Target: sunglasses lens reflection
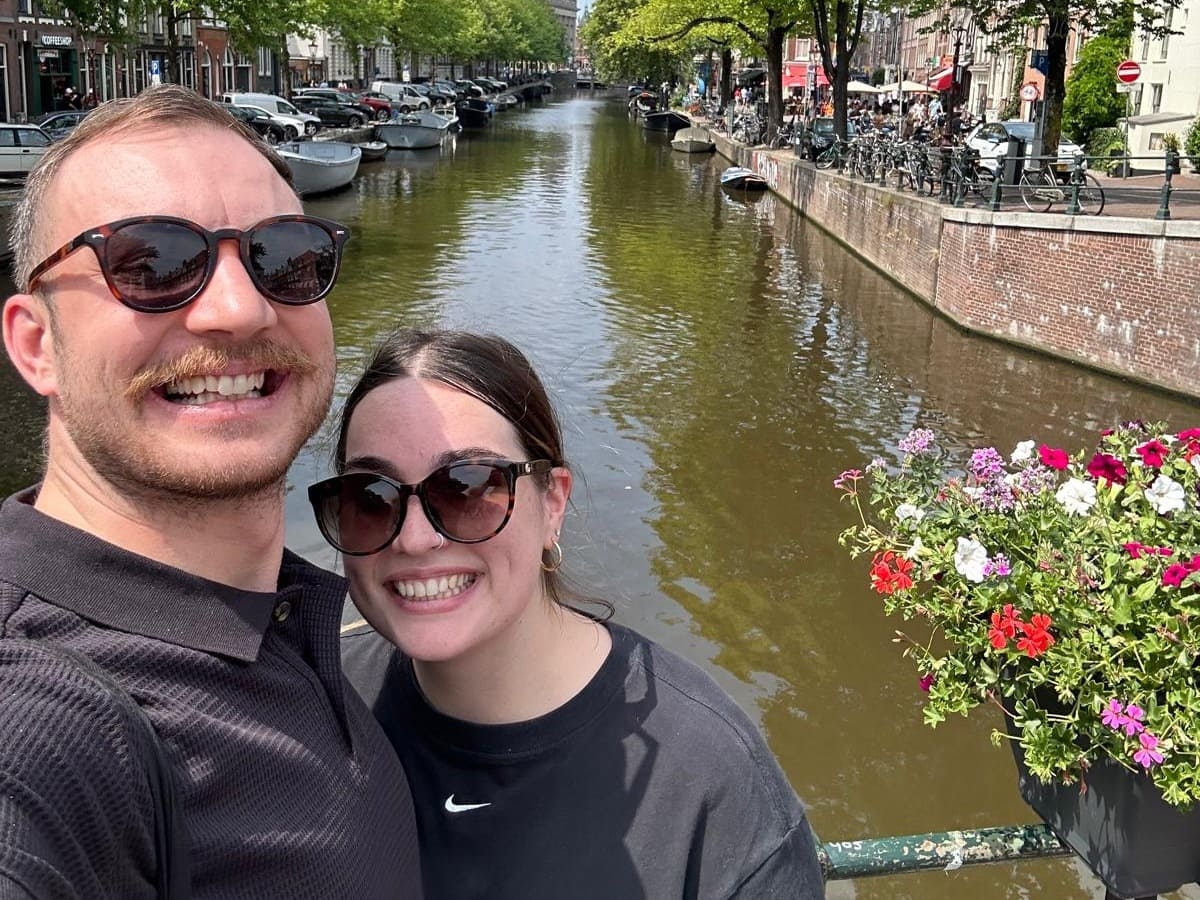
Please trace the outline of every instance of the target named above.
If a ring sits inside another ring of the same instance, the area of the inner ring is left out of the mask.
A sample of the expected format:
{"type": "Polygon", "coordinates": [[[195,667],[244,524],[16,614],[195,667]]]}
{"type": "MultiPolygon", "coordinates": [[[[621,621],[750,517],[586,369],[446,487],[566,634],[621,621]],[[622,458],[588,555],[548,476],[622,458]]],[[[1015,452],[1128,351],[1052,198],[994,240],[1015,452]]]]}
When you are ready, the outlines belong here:
{"type": "Polygon", "coordinates": [[[250,262],[256,282],[266,295],[277,301],[290,304],[306,304],[319,297],[331,286],[337,271],[338,253],[333,237],[321,226],[311,222],[283,221],[270,224],[254,231],[250,246],[250,262]]]}
{"type": "Polygon", "coordinates": [[[425,481],[427,501],[447,536],[464,541],[477,541],[492,536],[504,522],[509,506],[509,491],[505,473],[499,467],[477,464],[456,464],[436,471],[425,481]]]}

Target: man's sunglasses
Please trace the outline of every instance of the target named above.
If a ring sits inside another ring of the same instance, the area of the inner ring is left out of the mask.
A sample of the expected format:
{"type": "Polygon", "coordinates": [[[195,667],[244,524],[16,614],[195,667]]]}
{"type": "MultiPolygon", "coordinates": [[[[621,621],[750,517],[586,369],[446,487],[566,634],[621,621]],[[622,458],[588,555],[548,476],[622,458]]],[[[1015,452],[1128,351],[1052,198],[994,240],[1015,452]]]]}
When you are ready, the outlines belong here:
{"type": "Polygon", "coordinates": [[[339,268],[342,249],[349,236],[348,229],[332,221],[305,215],[284,215],[268,218],[245,230],[230,228],[210,231],[187,219],[165,216],[147,216],[120,220],[85,231],[47,257],[32,270],[28,284],[31,293],[44,273],[84,245],[93,249],[109,289],[117,300],[139,312],[158,313],[180,309],[194,300],[208,285],[216,269],[219,241],[237,240],[241,262],[258,291],[270,300],[287,305],[306,305],[324,298],[333,287],[339,268]]]}
{"type": "Polygon", "coordinates": [[[312,485],[308,491],[320,531],[330,544],[347,555],[362,556],[378,553],[392,543],[402,529],[410,495],[418,497],[425,515],[435,530],[450,540],[461,543],[479,543],[496,536],[507,524],[514,508],[516,479],[524,475],[548,473],[554,466],[548,459],[520,462],[492,459],[474,459],[455,462],[437,469],[417,484],[405,484],[375,473],[356,472],[340,475],[312,485]]]}

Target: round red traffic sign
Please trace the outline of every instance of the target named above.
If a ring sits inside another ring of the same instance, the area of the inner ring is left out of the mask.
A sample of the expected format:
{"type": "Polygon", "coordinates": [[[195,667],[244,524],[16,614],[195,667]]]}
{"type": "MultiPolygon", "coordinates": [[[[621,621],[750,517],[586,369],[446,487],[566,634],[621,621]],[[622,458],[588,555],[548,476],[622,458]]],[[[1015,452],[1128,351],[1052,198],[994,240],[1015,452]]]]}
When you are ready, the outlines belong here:
{"type": "Polygon", "coordinates": [[[1118,80],[1125,84],[1133,84],[1139,80],[1141,73],[1141,67],[1135,60],[1125,60],[1118,64],[1116,74],[1118,80]]]}
{"type": "Polygon", "coordinates": [[[1023,85],[1020,91],[1020,99],[1027,102],[1032,102],[1037,100],[1039,96],[1039,89],[1035,83],[1030,82],[1023,85]]]}

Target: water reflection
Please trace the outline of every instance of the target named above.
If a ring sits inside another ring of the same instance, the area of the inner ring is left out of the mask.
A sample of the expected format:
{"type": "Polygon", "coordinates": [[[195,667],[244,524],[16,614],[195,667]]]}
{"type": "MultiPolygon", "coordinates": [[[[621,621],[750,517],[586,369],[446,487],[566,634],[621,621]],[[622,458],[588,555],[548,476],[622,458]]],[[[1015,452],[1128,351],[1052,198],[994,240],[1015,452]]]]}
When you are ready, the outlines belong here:
{"type": "MultiPolygon", "coordinates": [[[[489,131],[462,134],[438,151],[392,152],[384,162],[365,166],[349,192],[305,203],[310,212],[343,221],[354,233],[332,305],[341,366],[338,390],[343,395],[379,332],[396,324],[438,323],[501,332],[529,351],[561,409],[571,457],[583,479],[564,538],[569,567],[589,589],[614,599],[620,619],[702,664],[759,720],[826,840],[1033,821],[1017,795],[1012,761],[986,739],[994,724],[984,716],[924,729],[915,676],[890,642],[893,627],[866,586],[865,564],[848,560],[835,539],[850,517],[830,485],[838,471],[877,456],[896,459],[895,441],[916,424],[937,428],[951,445],[996,444],[1004,453],[1025,437],[1073,446],[1107,423],[1136,416],[1197,424],[1195,405],[958,331],[767,194],[745,201],[719,188],[723,159],[678,153],[628,120],[622,103],[582,98],[502,113],[489,131]]],[[[830,897],[997,900],[1018,895],[1083,900],[1097,889],[1071,862],[1055,861],[835,885],[830,897]]],[[[292,468],[288,506],[288,543],[319,563],[336,564],[311,522],[302,487],[328,473],[329,424],[292,468]]],[[[29,480],[38,456],[40,403],[14,381],[3,395],[11,442],[1,470],[12,488],[29,480]]]]}

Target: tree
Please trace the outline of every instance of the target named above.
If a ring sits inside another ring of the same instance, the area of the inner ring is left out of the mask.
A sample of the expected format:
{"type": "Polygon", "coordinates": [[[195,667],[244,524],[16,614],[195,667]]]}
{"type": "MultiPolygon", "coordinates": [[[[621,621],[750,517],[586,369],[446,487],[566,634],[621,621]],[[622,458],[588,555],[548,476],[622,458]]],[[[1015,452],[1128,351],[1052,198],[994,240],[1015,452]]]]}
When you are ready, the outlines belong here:
{"type": "Polygon", "coordinates": [[[1079,144],[1086,144],[1089,134],[1096,128],[1113,126],[1126,110],[1126,96],[1117,93],[1114,74],[1117,66],[1125,56],[1128,46],[1128,35],[1124,39],[1106,34],[1092,38],[1085,44],[1066,84],[1061,127],[1079,144]]]}
{"type": "Polygon", "coordinates": [[[842,138],[847,137],[847,86],[849,82],[853,57],[860,43],[867,0],[833,0],[832,10],[829,0],[811,0],[814,29],[825,73],[832,87],[835,133],[842,138]]]}
{"type": "Polygon", "coordinates": [[[625,40],[622,29],[641,5],[641,0],[597,0],[588,11],[579,31],[581,44],[586,47],[594,69],[605,80],[644,81],[653,84],[669,79],[675,74],[679,61],[678,54],[663,44],[625,40]]]}
{"type": "Polygon", "coordinates": [[[1171,32],[1165,23],[1168,12],[1180,5],[1181,0],[953,0],[949,10],[944,5],[944,0],[915,0],[910,9],[916,14],[944,11],[937,27],[946,28],[964,13],[970,16],[982,32],[993,36],[997,42],[1014,42],[1025,47],[1029,28],[1045,27],[1047,63],[1044,94],[1043,148],[1057,148],[1061,136],[1067,54],[1067,41],[1070,30],[1083,34],[1093,34],[1132,23],[1142,32],[1159,37],[1171,32]]]}

